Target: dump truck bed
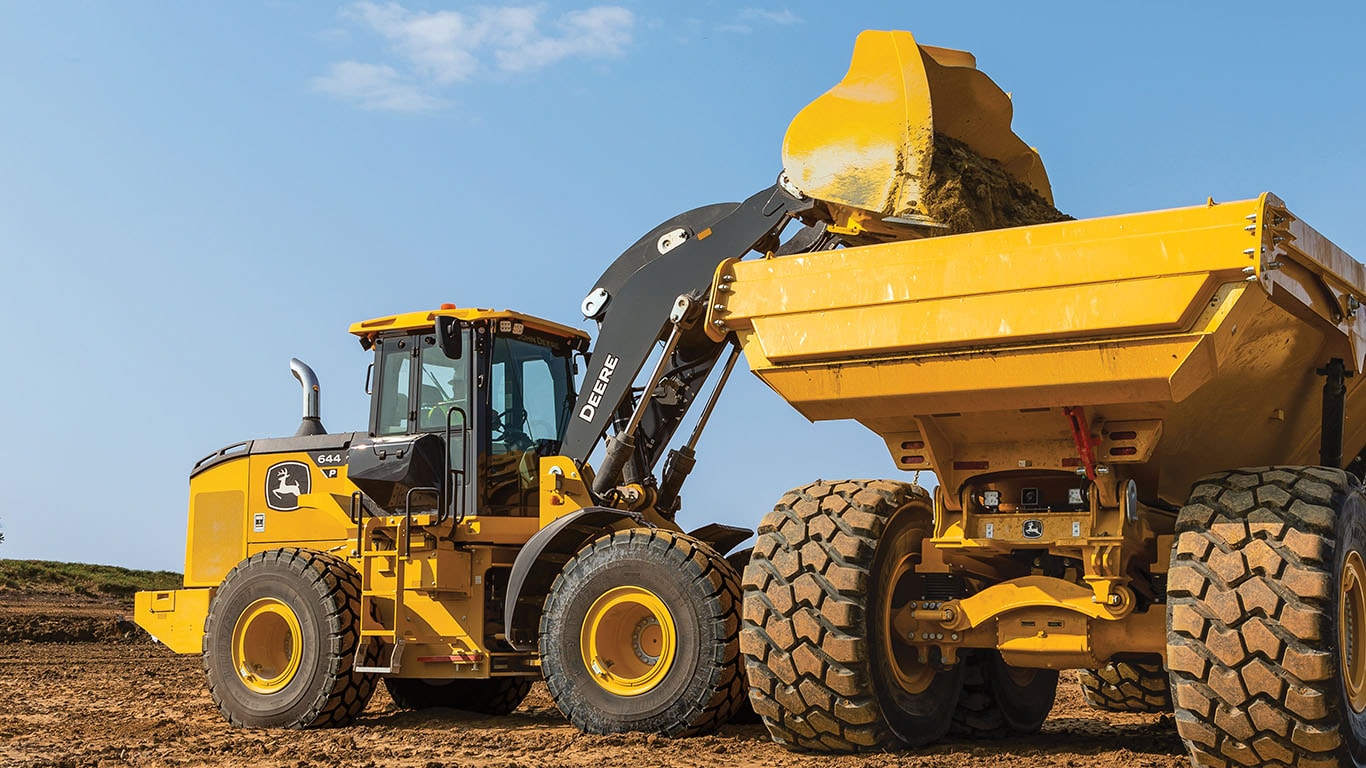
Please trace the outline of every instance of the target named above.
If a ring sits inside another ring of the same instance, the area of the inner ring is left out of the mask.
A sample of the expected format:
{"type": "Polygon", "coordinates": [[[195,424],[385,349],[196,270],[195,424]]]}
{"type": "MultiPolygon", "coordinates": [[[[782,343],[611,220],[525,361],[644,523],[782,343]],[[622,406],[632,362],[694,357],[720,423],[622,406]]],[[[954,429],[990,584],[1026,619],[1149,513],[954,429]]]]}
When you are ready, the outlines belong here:
{"type": "MultiPolygon", "coordinates": [[[[1138,480],[1148,503],[1182,504],[1195,477],[1236,466],[1319,463],[1322,365],[1339,358],[1349,373],[1362,370],[1365,327],[1358,305],[1366,293],[1366,269],[1287,210],[1279,198],[1266,194],[1252,200],[835,250],[722,265],[708,321],[738,332],[752,370],[811,420],[855,419],[883,437],[900,469],[934,471],[948,490],[971,476],[1020,468],[1078,470],[1086,459],[1064,408],[1077,409],[1088,425],[1096,464],[1138,480]]],[[[1366,396],[1359,377],[1347,380],[1344,452],[1349,459],[1366,445],[1366,396]]]]}

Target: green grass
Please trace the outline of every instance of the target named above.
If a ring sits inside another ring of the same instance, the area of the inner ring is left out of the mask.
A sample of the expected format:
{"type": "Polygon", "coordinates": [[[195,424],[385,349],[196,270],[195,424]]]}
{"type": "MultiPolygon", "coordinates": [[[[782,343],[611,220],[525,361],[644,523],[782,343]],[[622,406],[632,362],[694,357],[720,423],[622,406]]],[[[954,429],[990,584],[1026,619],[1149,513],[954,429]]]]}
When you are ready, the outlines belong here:
{"type": "Polygon", "coordinates": [[[112,566],[33,560],[0,559],[0,588],[31,592],[49,592],[127,597],[140,590],[163,590],[181,588],[182,574],[172,572],[135,570],[112,566]]]}

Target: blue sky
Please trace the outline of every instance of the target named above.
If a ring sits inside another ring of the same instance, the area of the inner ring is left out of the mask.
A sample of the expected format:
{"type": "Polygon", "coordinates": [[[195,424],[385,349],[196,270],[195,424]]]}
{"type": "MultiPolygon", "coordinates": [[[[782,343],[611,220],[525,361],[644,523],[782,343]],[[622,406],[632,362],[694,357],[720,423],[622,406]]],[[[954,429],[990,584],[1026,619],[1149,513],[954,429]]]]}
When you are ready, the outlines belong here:
{"type": "MultiPolygon", "coordinates": [[[[1041,150],[1061,210],[1084,217],[1251,197],[1268,188],[1351,254],[1366,256],[1366,147],[1363,143],[1366,6],[1356,3],[1079,3],[735,3],[553,2],[525,5],[446,3],[153,3],[7,3],[0,32],[0,318],[17,335],[0,386],[3,557],[76,560],[179,570],[183,563],[187,471],[197,458],[237,440],[293,433],[300,397],[286,365],[292,355],[311,363],[323,382],[323,422],[334,432],[365,428],[365,356],[345,330],[353,320],[450,303],[517,309],[580,326],[579,301],[615,256],[661,220],[702,204],[744,198],[776,178],[782,134],[794,113],[842,77],[858,30],[908,28],[922,43],[967,49],[1014,100],[1016,132],[1041,150]]],[[[685,490],[685,524],[717,520],[753,526],[785,489],[818,478],[898,475],[877,437],[854,424],[808,424],[752,376],[737,376],[700,445],[701,462],[685,490]]]]}

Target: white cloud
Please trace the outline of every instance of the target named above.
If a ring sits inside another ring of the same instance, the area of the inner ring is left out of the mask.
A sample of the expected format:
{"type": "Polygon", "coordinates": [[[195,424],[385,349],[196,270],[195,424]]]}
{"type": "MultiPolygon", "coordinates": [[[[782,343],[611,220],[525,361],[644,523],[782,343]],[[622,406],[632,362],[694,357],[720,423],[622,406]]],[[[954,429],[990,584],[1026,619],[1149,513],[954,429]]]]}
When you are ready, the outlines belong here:
{"type": "Polygon", "coordinates": [[[804,20],[787,9],[779,11],[753,8],[745,8],[738,11],[737,18],[743,21],[752,21],[786,26],[800,23],[804,20]]]}
{"type": "Polygon", "coordinates": [[[440,101],[412,83],[406,82],[396,70],[389,66],[368,64],[354,61],[340,61],[332,64],[328,74],[313,78],[311,84],[315,90],[352,103],[364,109],[412,112],[424,111],[438,105],[440,101]]]}
{"type": "Polygon", "coordinates": [[[767,25],[788,26],[803,23],[803,19],[787,9],[778,11],[756,8],[742,8],[737,11],[734,20],[719,27],[721,31],[741,33],[751,33],[754,25],[767,25]]]}
{"type": "Polygon", "coordinates": [[[569,59],[591,59],[621,56],[631,44],[635,18],[630,9],[606,5],[568,12],[546,23],[543,5],[475,8],[469,11],[412,11],[395,2],[380,3],[358,2],[343,10],[342,17],[381,36],[397,59],[392,66],[343,62],[333,65],[333,74],[315,81],[319,89],[344,99],[354,100],[350,93],[393,94],[395,107],[369,107],[407,109],[406,103],[434,103],[433,91],[470,80],[487,71],[515,73],[532,72],[569,59]],[[332,87],[337,68],[346,65],[353,84],[332,87]],[[318,81],[330,83],[325,88],[318,81]]]}

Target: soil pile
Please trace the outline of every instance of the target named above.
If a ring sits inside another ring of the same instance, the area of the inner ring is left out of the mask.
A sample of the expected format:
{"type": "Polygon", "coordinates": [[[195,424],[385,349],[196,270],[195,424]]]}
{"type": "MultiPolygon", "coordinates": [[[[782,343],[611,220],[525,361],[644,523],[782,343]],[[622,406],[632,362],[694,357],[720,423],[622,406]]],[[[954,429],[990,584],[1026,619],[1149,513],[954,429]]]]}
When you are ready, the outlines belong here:
{"type": "Polygon", "coordinates": [[[85,642],[116,643],[151,643],[151,637],[131,621],[133,610],[132,599],[106,596],[94,597],[40,590],[23,592],[0,588],[0,643],[62,643],[85,642]]]}
{"type": "Polygon", "coordinates": [[[999,162],[979,155],[962,142],[941,134],[936,134],[934,155],[922,203],[930,216],[948,227],[943,234],[953,234],[1064,221],[1074,219],[1055,208],[1032,188],[1008,174],[999,162]]]}

